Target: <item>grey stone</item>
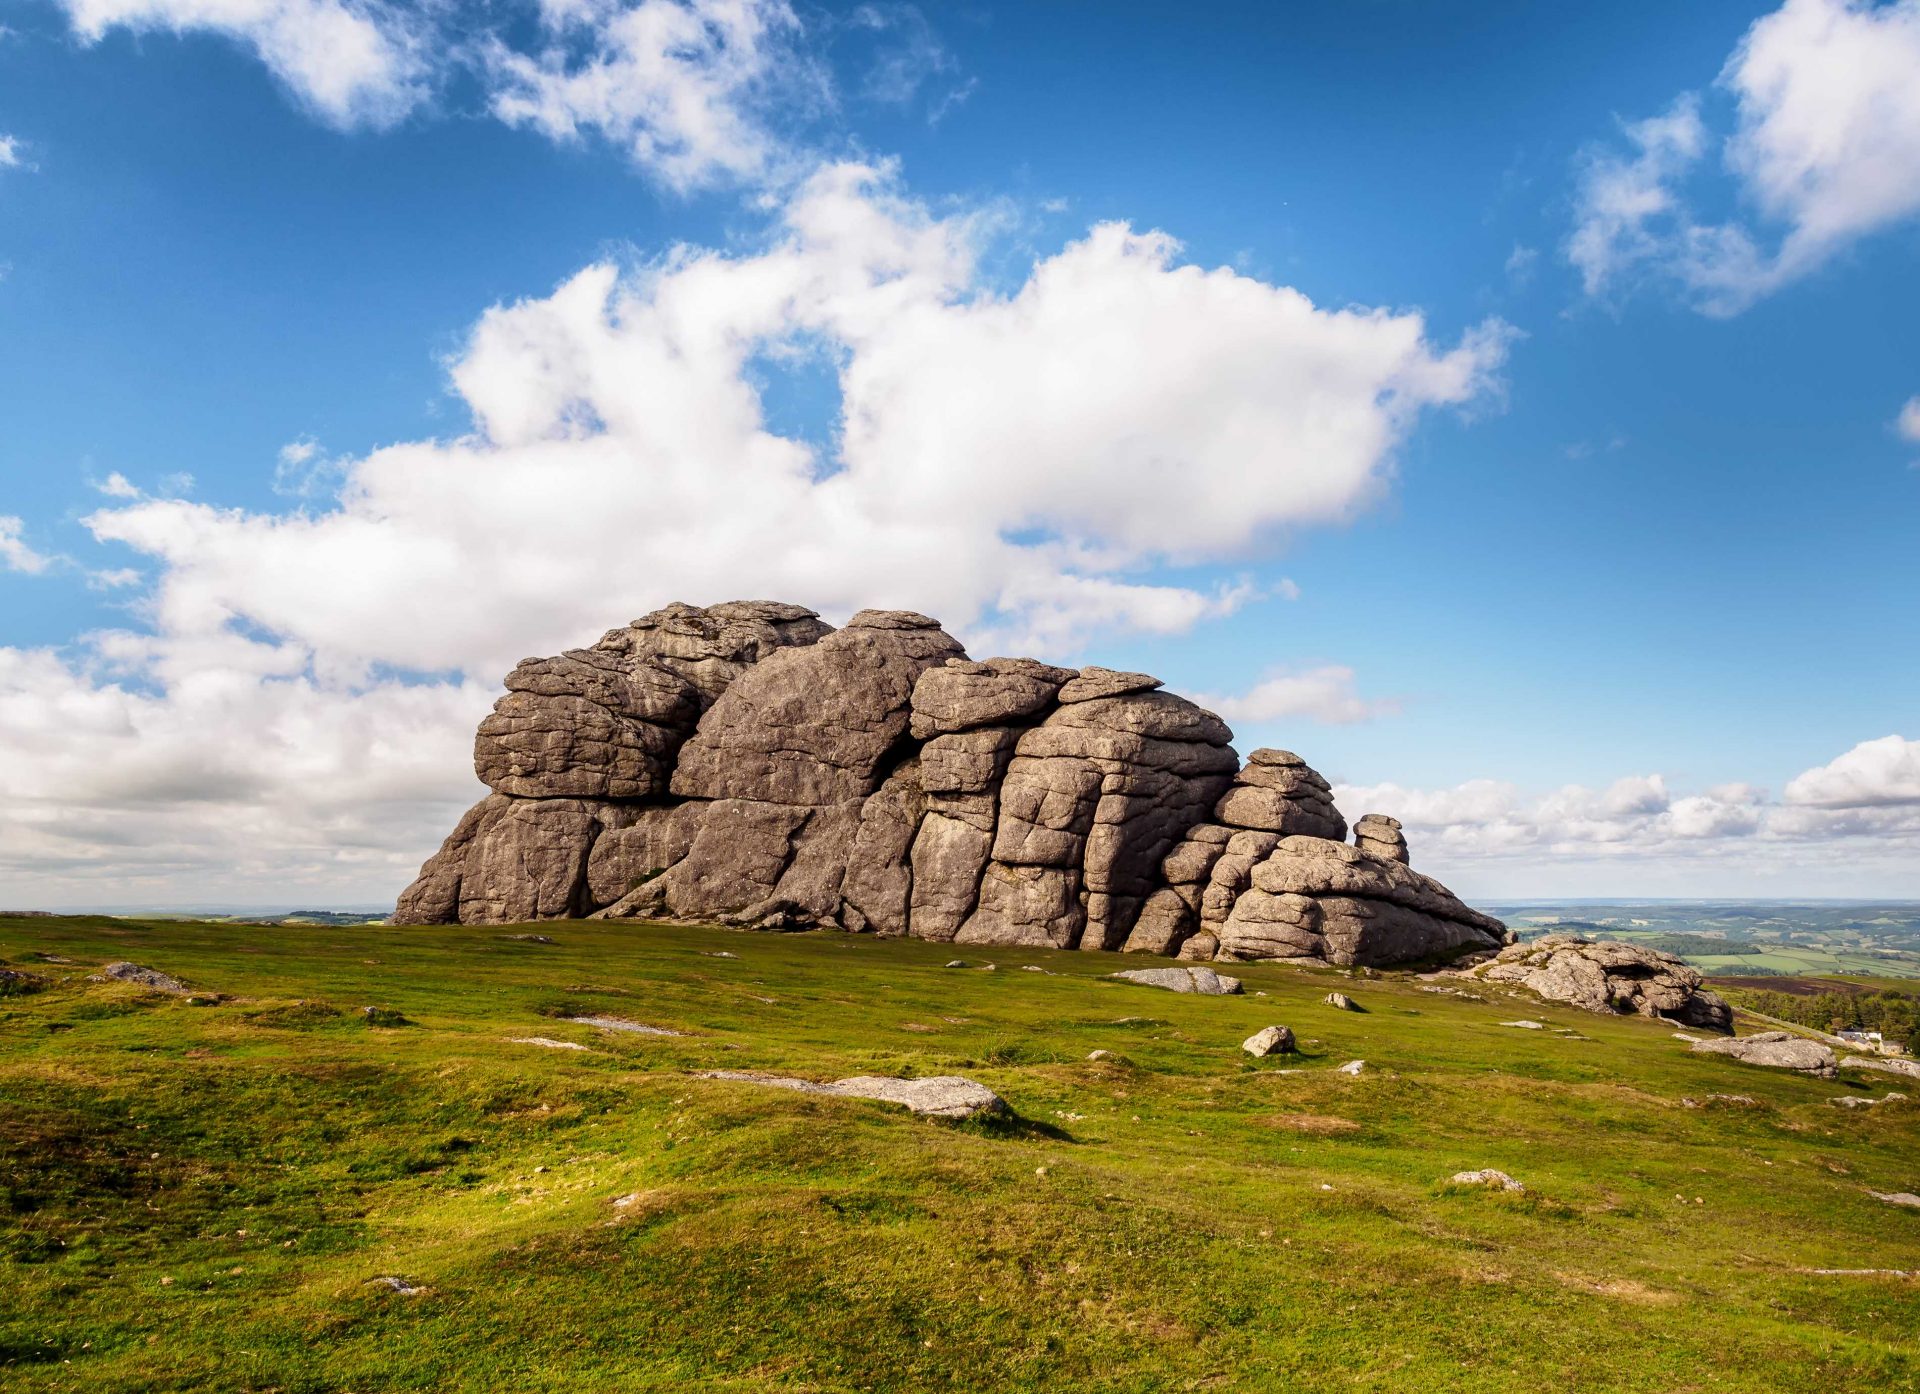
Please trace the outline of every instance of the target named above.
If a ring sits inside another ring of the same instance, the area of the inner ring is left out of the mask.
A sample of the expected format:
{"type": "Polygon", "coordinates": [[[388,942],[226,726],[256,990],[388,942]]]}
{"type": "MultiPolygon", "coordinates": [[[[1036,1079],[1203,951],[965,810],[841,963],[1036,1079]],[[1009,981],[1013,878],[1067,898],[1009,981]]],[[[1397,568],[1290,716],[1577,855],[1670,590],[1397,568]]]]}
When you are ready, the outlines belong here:
{"type": "Polygon", "coordinates": [[[1096,666],[1090,666],[1082,669],[1059,689],[1058,700],[1063,703],[1074,703],[1153,690],[1163,686],[1161,680],[1145,674],[1112,670],[1096,666]]]}
{"type": "Polygon", "coordinates": [[[1292,1053],[1296,1048],[1294,1033],[1289,1027],[1273,1025],[1264,1028],[1243,1042],[1241,1047],[1243,1051],[1256,1057],[1263,1057],[1277,1053],[1292,1053]]]}
{"type": "Polygon", "coordinates": [[[1243,992],[1240,979],[1218,974],[1209,968],[1195,966],[1124,970],[1110,974],[1111,978],[1135,984],[1161,988],[1179,993],[1206,995],[1228,995],[1243,992]]]}
{"type": "Polygon", "coordinates": [[[951,1119],[1007,1113],[1005,1102],[987,1087],[961,1076],[941,1076],[909,1080],[868,1076],[851,1077],[827,1084],[751,1071],[699,1071],[699,1077],[743,1082],[806,1093],[869,1099],[903,1106],[918,1115],[951,1119]]]}
{"type": "Polygon", "coordinates": [[[1327,994],[1324,1000],[1325,1004],[1340,1010],[1352,1012],[1361,1010],[1358,1005],[1349,995],[1342,992],[1335,991],[1327,994]]]}
{"type": "Polygon", "coordinates": [[[1399,821],[1382,814],[1365,814],[1357,821],[1353,829],[1356,848],[1376,857],[1405,864],[1409,862],[1408,845],[1399,821]]]}
{"type": "Polygon", "coordinates": [[[1920,1079],[1920,1060],[1906,1058],[1870,1057],[1847,1055],[1839,1061],[1840,1068],[1869,1069],[1916,1079],[1920,1079]]]}
{"type": "Polygon", "coordinates": [[[1783,1031],[1772,1031],[1749,1036],[1696,1041],[1689,1046],[1690,1052],[1726,1055],[1743,1063],[1792,1070],[1831,1079],[1837,1073],[1834,1053],[1821,1043],[1783,1031]]]}
{"type": "Polygon", "coordinates": [[[102,970],[102,975],[110,979],[169,993],[183,994],[188,991],[186,985],[176,978],[157,970],[127,961],[117,961],[107,964],[102,970]]]}
{"type": "Polygon", "coordinates": [[[1575,935],[1557,934],[1503,948],[1494,958],[1463,971],[1466,976],[1521,986],[1544,998],[1596,1012],[1628,1012],[1705,1029],[1727,1032],[1732,1030],[1732,1011],[1720,997],[1702,987],[1702,974],[1677,957],[1634,944],[1617,941],[1598,941],[1575,935]]]}
{"type": "Polygon", "coordinates": [[[1523,1192],[1526,1187],[1503,1171],[1492,1169],[1481,1169],[1455,1173],[1449,1180],[1449,1184],[1460,1186],[1480,1186],[1510,1192],[1523,1192]]]}
{"type": "Polygon", "coordinates": [[[995,658],[977,662],[955,659],[921,673],[912,694],[911,734],[919,740],[985,726],[1003,726],[1040,713],[1052,705],[1063,684],[1074,677],[1073,672],[1026,659],[995,658]]]}

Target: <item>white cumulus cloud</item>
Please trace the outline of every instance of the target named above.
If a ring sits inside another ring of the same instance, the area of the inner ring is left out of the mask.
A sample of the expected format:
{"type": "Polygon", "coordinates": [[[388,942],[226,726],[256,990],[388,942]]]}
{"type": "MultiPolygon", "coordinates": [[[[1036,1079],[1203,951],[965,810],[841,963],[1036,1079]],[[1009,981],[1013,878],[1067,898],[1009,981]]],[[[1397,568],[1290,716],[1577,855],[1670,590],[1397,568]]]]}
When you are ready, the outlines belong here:
{"type": "Polygon", "coordinates": [[[1787,803],[1827,809],[1869,808],[1920,804],[1920,742],[1891,735],[1862,742],[1823,766],[1802,773],[1788,784],[1784,796],[1787,803]]]}
{"type": "Polygon", "coordinates": [[[1670,279],[1705,312],[1724,316],[1819,268],[1860,238],[1910,219],[1920,210],[1920,0],[1791,0],[1751,25],[1720,72],[1717,87],[1736,104],[1733,130],[1717,142],[1721,166],[1732,176],[1752,216],[1718,223],[1700,221],[1684,186],[1717,143],[1702,119],[1700,97],[1685,93],[1665,115],[1623,127],[1629,154],[1598,149],[1583,156],[1576,189],[1576,226],[1565,248],[1590,294],[1603,294],[1624,280],[1645,276],[1670,279]]]}
{"type": "Polygon", "coordinates": [[[10,570],[31,574],[41,573],[51,565],[52,559],[34,550],[24,541],[24,523],[20,517],[0,514],[0,563],[10,570]]]}
{"type": "Polygon", "coordinates": [[[782,152],[760,110],[773,96],[791,97],[811,86],[823,95],[824,80],[798,47],[801,24],[786,0],[648,0],[625,6],[606,0],[541,0],[547,39],[536,53],[522,52],[495,35],[483,48],[494,114],[510,124],[530,126],[557,140],[572,140],[591,130],[627,149],[634,162],[678,190],[724,181],[748,181],[761,177],[782,152]]]}
{"type": "Polygon", "coordinates": [[[1193,699],[1237,724],[1256,725],[1301,718],[1325,724],[1351,724],[1365,722],[1399,710],[1394,700],[1364,698],[1357,692],[1354,669],[1338,665],[1326,665],[1298,671],[1280,671],[1267,676],[1243,694],[1199,695],[1193,699]]]}
{"type": "Polygon", "coordinates": [[[76,33],[86,42],[96,42],[112,29],[216,32],[247,46],[302,103],[326,122],[344,128],[389,126],[402,118],[429,95],[434,46],[427,43],[425,16],[375,0],[60,0],[76,33]]]}
{"type": "Polygon", "coordinates": [[[1904,403],[1895,420],[1895,430],[1904,441],[1914,444],[1920,444],[1920,395],[1914,395],[1904,403]]]}

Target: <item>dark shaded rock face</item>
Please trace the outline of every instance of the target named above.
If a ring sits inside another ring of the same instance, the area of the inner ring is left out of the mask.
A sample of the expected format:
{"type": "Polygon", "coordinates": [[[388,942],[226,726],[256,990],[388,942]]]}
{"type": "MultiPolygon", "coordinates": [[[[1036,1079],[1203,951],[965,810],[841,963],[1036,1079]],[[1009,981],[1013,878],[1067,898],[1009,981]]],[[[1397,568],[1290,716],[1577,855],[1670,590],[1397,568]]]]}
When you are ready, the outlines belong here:
{"type": "Polygon", "coordinates": [[[781,928],[828,927],[944,942],[1146,952],[1190,960],[1283,958],[1370,965],[1496,948],[1509,940],[1504,929],[1410,868],[1398,823],[1377,814],[1361,820],[1352,846],[1326,780],[1289,751],[1255,750],[1243,767],[1224,722],[1143,674],[1058,668],[1024,658],[972,661],[934,619],[907,611],[863,611],[837,631],[800,606],[741,601],[702,609],[676,604],[609,633],[590,648],[521,662],[475,740],[476,771],[494,792],[468,812],[399,901],[394,922],[495,924],[578,916],[672,918],[781,928]]]}

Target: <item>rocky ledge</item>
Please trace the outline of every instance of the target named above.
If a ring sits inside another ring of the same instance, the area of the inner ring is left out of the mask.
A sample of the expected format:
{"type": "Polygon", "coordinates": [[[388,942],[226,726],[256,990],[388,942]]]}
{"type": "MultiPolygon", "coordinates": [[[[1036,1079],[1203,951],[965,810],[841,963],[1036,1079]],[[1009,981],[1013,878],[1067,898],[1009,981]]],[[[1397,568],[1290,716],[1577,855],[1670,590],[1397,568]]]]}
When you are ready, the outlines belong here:
{"type": "Polygon", "coordinates": [[[909,611],[863,611],[836,631],[799,605],[742,601],[703,608],[675,604],[608,633],[593,647],[520,663],[475,738],[475,772],[493,792],[467,813],[398,902],[395,923],[507,923],[578,916],[668,918],[775,928],[830,927],[943,942],[1146,952],[1193,961],[1287,959],[1370,966],[1495,949],[1511,940],[1506,929],[1412,869],[1399,823],[1378,813],[1357,820],[1353,843],[1326,781],[1294,753],[1262,748],[1239,760],[1227,724],[1147,675],[1091,667],[1075,671],[1015,657],[972,661],[935,620],[909,611]]]}

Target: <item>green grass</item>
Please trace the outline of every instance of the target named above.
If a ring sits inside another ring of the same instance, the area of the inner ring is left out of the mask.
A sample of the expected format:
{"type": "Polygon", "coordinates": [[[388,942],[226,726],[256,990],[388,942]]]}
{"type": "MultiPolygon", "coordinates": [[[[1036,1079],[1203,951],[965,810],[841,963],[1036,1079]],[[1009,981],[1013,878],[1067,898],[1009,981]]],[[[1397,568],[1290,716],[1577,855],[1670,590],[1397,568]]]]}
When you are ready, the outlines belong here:
{"type": "Polygon", "coordinates": [[[953,948],[834,935],[776,936],[645,925],[543,924],[554,946],[508,941],[503,931],[0,918],[0,959],[53,980],[43,992],[0,999],[0,1387],[13,1390],[505,1391],[766,1390],[1910,1390],[1920,1386],[1920,1284],[1899,1278],[1814,1276],[1812,1268],[1920,1268],[1920,1213],[1890,1209],[1867,1192],[1920,1189],[1920,1106],[1841,1110],[1825,1101],[1852,1088],[1690,1055],[1665,1026],[1492,997],[1483,1003],[1423,991],[1415,980],[1248,966],[1248,997],[1203,1000],[1100,980],[1127,961],[1104,955],[960,950],[997,973],[943,969],[953,948]],[[999,1124],[930,1123],[884,1105],[691,1077],[713,1067],[806,1075],[967,1073],[1001,1092],[1019,1117],[999,1124]],[[206,1007],[86,976],[115,957],[158,967],[226,1000],[206,1007]],[[1275,1021],[1300,1033],[1304,1059],[1252,1063],[1237,1042],[1275,1021]],[[619,1015],[689,1034],[618,1037],[563,1020],[576,1011],[619,1015]],[[1524,1196],[1451,1188],[1446,1176],[1496,1166],[1528,1184],[1524,1196]],[[1319,1001],[1336,984],[1369,1010],[1342,1014],[1319,1001]],[[1577,1035],[1501,1028],[1522,1014],[1577,1035]],[[532,1035],[581,1043],[586,1052],[510,1043],[532,1035]],[[1358,1079],[1331,1070],[1352,1057],[1370,1062],[1358,1079]],[[368,1005],[410,1024],[371,1026],[368,1005]]]}

